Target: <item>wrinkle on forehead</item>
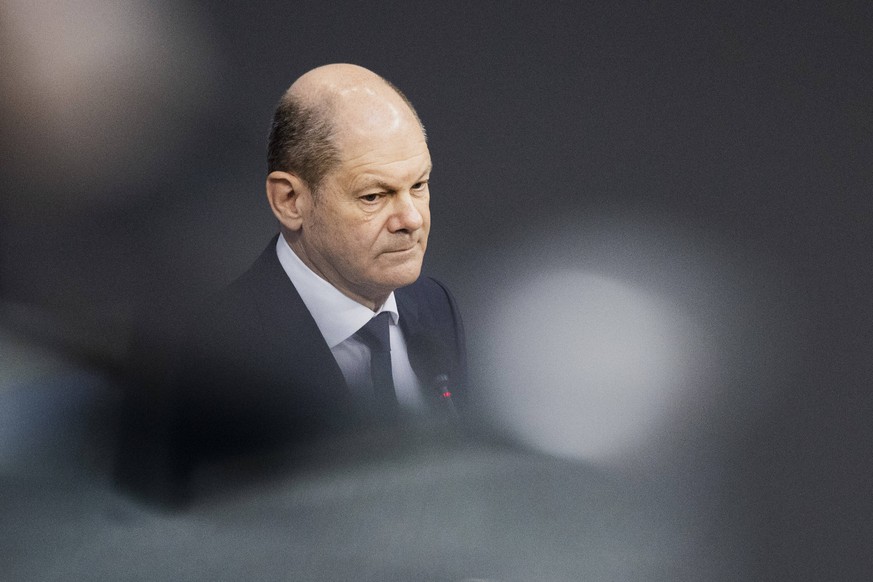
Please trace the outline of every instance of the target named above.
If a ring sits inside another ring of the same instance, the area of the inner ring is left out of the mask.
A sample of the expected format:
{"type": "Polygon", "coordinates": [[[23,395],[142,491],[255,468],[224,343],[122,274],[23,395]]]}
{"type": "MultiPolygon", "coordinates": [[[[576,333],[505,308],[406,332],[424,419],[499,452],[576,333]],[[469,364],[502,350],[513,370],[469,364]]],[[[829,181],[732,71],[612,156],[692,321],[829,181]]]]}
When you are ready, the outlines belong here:
{"type": "Polygon", "coordinates": [[[391,158],[402,158],[427,152],[426,140],[420,125],[411,111],[395,92],[385,85],[385,91],[373,90],[369,87],[351,88],[336,96],[338,100],[333,103],[334,121],[337,139],[341,149],[341,157],[347,162],[369,154],[378,156],[380,152],[386,154],[391,158]]]}
{"type": "Polygon", "coordinates": [[[417,164],[423,169],[431,167],[430,155],[426,145],[422,140],[421,148],[407,148],[402,151],[386,157],[378,148],[366,148],[358,150],[344,158],[344,164],[347,169],[353,170],[362,166],[366,166],[381,158],[385,160],[378,165],[388,168],[401,164],[413,164],[418,160],[424,160],[424,163],[417,164]]]}

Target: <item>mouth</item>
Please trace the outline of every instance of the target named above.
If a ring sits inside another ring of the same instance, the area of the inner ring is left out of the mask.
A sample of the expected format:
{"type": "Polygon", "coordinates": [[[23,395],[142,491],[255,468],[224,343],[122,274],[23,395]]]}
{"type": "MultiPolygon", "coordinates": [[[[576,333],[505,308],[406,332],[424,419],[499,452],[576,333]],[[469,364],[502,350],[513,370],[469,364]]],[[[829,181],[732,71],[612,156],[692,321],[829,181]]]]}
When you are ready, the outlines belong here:
{"type": "Polygon", "coordinates": [[[408,253],[413,251],[419,247],[417,243],[410,246],[384,251],[386,255],[387,254],[399,254],[408,253]]]}
{"type": "Polygon", "coordinates": [[[416,247],[411,247],[411,248],[395,250],[387,251],[384,254],[391,256],[402,256],[408,254],[412,254],[416,247]]]}

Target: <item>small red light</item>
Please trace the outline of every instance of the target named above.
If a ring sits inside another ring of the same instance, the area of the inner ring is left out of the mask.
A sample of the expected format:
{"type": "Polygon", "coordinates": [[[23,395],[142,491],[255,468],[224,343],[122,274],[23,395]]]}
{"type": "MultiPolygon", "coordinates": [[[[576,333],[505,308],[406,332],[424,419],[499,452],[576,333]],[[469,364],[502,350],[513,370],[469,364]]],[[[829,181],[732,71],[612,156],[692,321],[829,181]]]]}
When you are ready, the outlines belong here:
{"type": "Polygon", "coordinates": [[[451,397],[451,392],[447,391],[446,391],[442,393],[442,398],[446,399],[451,397]]]}

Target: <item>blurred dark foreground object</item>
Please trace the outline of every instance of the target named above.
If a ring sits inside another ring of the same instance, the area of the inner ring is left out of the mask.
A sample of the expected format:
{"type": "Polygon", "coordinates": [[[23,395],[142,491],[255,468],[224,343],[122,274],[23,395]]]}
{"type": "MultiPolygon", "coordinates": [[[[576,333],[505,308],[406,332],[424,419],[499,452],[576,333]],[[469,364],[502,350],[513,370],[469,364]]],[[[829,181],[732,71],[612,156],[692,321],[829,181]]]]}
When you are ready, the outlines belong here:
{"type": "Polygon", "coordinates": [[[395,431],[327,441],[291,452],[204,467],[195,477],[196,501],[183,513],[156,512],[121,495],[96,479],[89,488],[46,480],[38,486],[14,484],[4,497],[18,502],[5,508],[5,576],[10,580],[290,580],[333,581],[446,580],[558,581],[718,579],[719,567],[700,545],[674,500],[653,484],[613,474],[587,466],[469,438],[435,425],[416,431],[395,431]]]}

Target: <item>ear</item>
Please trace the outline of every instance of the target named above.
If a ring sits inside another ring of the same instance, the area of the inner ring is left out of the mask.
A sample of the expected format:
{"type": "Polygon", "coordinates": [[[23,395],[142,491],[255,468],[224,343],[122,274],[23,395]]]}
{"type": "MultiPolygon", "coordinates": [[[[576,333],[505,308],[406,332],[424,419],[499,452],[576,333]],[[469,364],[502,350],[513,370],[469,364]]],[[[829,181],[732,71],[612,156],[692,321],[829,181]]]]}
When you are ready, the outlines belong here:
{"type": "Polygon", "coordinates": [[[294,174],[278,171],[274,171],[267,176],[266,185],[267,197],[274,215],[283,226],[289,230],[296,231],[300,229],[306,212],[311,205],[311,191],[304,181],[294,174]]]}

